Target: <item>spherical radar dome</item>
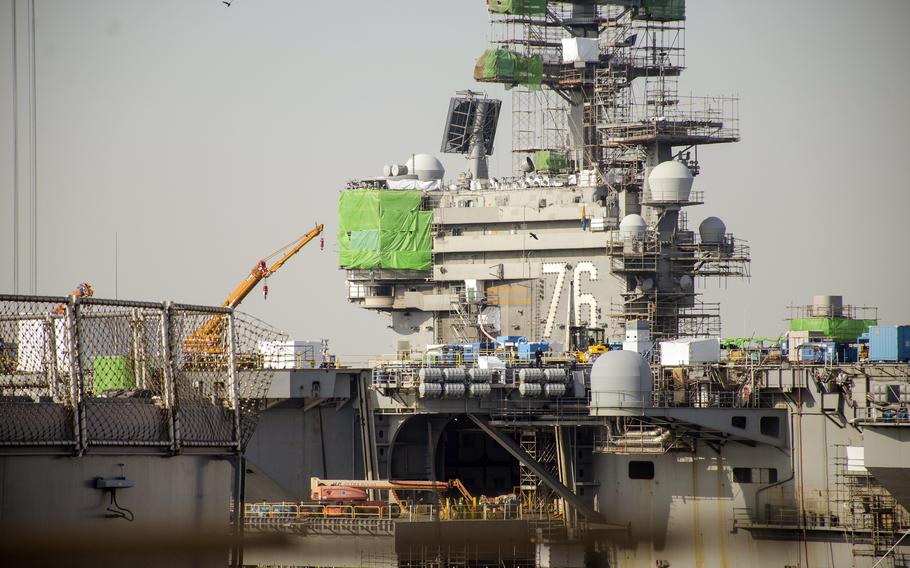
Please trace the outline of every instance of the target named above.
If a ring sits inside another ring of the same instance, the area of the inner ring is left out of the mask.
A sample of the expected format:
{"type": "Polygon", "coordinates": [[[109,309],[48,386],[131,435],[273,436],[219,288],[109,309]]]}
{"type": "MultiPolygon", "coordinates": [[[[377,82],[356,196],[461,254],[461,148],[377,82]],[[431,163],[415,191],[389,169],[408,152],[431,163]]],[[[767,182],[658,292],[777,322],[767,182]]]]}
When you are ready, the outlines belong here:
{"type": "Polygon", "coordinates": [[[632,414],[649,403],[652,380],[651,370],[646,360],[636,351],[610,351],[597,358],[592,367],[591,374],[592,407],[598,407],[600,414],[620,415],[627,413],[632,414]]]}
{"type": "Polygon", "coordinates": [[[648,179],[652,201],[684,202],[688,200],[693,183],[693,176],[686,164],[673,160],[661,163],[652,169],[648,179]]]}
{"type": "Polygon", "coordinates": [[[644,234],[647,228],[647,224],[641,215],[635,214],[629,214],[624,217],[620,223],[619,227],[620,235],[623,237],[639,237],[644,234]]]}
{"type": "Polygon", "coordinates": [[[419,181],[433,181],[443,179],[445,173],[445,169],[441,162],[434,156],[427,154],[417,154],[408,160],[406,165],[409,172],[418,175],[419,181]]]}
{"type": "Polygon", "coordinates": [[[718,244],[723,242],[726,231],[726,227],[724,223],[721,219],[712,216],[705,219],[699,224],[699,235],[702,242],[708,244],[718,244]]]}

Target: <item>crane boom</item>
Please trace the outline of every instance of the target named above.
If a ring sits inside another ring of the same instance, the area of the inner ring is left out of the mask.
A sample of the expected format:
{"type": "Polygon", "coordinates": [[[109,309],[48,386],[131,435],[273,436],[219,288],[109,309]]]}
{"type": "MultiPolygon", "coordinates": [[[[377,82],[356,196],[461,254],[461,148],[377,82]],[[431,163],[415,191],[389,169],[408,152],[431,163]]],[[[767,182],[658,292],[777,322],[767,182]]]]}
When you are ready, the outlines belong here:
{"type": "Polygon", "coordinates": [[[250,272],[246,279],[242,281],[223,303],[222,307],[236,308],[243,300],[258,284],[263,279],[278,271],[288,260],[298,252],[307,244],[322,233],[324,229],[324,225],[320,224],[301,238],[279,259],[272,266],[267,267],[264,261],[260,261],[250,272]]]}
{"type": "MultiPolygon", "coordinates": [[[[282,251],[286,250],[282,256],[269,267],[264,260],[261,260],[240,283],[221,305],[226,308],[236,308],[261,281],[276,272],[292,257],[306,245],[323,232],[325,225],[319,224],[312,230],[287,247],[272,254],[269,258],[274,257],[282,251]]],[[[201,326],[186,338],[184,345],[187,351],[202,352],[213,354],[218,354],[222,352],[221,337],[222,314],[216,314],[211,317],[201,326]]]]}

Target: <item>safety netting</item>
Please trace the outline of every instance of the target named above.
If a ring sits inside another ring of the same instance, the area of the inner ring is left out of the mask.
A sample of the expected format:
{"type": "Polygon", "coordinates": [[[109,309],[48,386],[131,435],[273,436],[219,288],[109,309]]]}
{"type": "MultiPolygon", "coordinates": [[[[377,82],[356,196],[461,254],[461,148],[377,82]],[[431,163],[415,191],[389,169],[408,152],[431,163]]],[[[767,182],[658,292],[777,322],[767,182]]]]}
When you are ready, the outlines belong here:
{"type": "Polygon", "coordinates": [[[546,15],[547,5],[547,0],[488,0],[488,8],[490,12],[513,15],[536,16],[542,16],[546,15]]]}
{"type": "Polygon", "coordinates": [[[534,161],[535,167],[538,171],[555,172],[561,171],[567,169],[567,158],[564,153],[548,150],[541,150],[534,153],[534,161]]]}
{"type": "Polygon", "coordinates": [[[542,84],[543,72],[543,61],[541,57],[536,55],[526,57],[510,50],[498,49],[488,49],[476,62],[474,72],[474,79],[479,82],[486,82],[503,83],[508,86],[521,85],[532,87],[538,87],[542,84]]]}
{"type": "Polygon", "coordinates": [[[676,21],[685,19],[685,0],[642,0],[641,5],[637,12],[636,19],[640,19],[656,21],[676,21]]]}
{"type": "Polygon", "coordinates": [[[139,446],[172,452],[194,446],[231,452],[242,451],[252,434],[274,372],[262,367],[259,346],[261,341],[285,339],[286,335],[251,317],[222,308],[83,298],[76,304],[71,299],[0,295],[0,446],[44,446],[80,451],[95,446],[139,446]],[[212,329],[212,333],[200,337],[199,329],[212,329]],[[205,325],[216,319],[218,325],[205,325]]]}
{"type": "Polygon", "coordinates": [[[825,337],[837,341],[856,341],[857,338],[868,330],[869,326],[877,324],[877,320],[869,319],[827,318],[803,318],[790,320],[790,331],[811,331],[820,332],[825,337]]]}
{"type": "Polygon", "coordinates": [[[370,269],[374,268],[424,270],[429,270],[431,266],[432,243],[430,232],[433,212],[420,210],[421,192],[409,190],[402,191],[355,189],[341,192],[339,203],[339,223],[338,240],[340,248],[339,263],[341,267],[349,269],[370,269]]]}

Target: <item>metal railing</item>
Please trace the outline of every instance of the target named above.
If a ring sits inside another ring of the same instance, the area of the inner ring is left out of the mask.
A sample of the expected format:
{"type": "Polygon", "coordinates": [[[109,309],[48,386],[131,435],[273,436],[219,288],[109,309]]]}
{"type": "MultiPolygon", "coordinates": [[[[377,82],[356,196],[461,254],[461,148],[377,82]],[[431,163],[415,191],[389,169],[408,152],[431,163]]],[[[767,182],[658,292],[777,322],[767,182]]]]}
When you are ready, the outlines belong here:
{"type": "Polygon", "coordinates": [[[191,447],[216,447],[232,452],[241,451],[253,430],[262,398],[267,391],[271,374],[260,367],[256,344],[263,339],[279,339],[283,335],[259,321],[224,308],[97,299],[0,295],[0,446],[15,447],[37,446],[59,447],[62,451],[80,453],[93,446],[154,446],[172,452],[191,447]]]}

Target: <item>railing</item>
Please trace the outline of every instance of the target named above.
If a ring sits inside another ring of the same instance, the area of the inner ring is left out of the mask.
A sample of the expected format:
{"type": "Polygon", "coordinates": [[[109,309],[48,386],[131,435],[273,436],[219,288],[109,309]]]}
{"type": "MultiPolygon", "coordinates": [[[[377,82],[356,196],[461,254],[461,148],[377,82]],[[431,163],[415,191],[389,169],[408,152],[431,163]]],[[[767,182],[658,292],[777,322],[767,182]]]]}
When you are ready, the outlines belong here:
{"type": "Polygon", "coordinates": [[[279,339],[281,334],[256,320],[224,308],[97,299],[0,295],[0,446],[14,447],[27,446],[61,447],[62,451],[80,453],[93,446],[147,446],[174,451],[190,447],[214,447],[240,452],[251,434],[259,408],[258,400],[267,392],[271,375],[260,367],[256,344],[262,339],[279,339]],[[199,329],[215,330],[201,337],[199,329]]]}
{"type": "Polygon", "coordinates": [[[298,502],[272,502],[246,503],[244,509],[246,528],[261,530],[289,529],[294,530],[310,530],[335,526],[335,530],[343,526],[349,531],[352,525],[360,524],[365,526],[390,530],[391,522],[401,521],[412,522],[427,522],[465,520],[526,520],[530,522],[563,524],[562,514],[555,505],[539,507],[528,507],[516,499],[480,502],[476,505],[446,500],[441,505],[417,504],[403,508],[393,504],[371,505],[338,505],[298,502]],[[389,521],[382,524],[375,521],[389,521]]]}
{"type": "Polygon", "coordinates": [[[870,423],[884,425],[910,425],[910,408],[906,405],[900,405],[895,404],[881,407],[872,405],[856,409],[857,415],[856,420],[863,423],[870,423]]]}

